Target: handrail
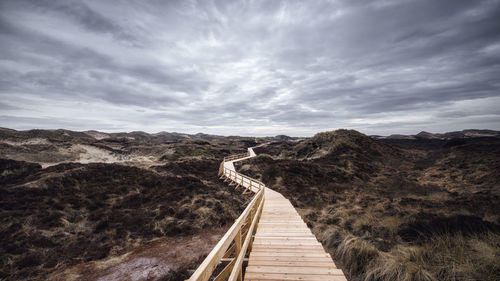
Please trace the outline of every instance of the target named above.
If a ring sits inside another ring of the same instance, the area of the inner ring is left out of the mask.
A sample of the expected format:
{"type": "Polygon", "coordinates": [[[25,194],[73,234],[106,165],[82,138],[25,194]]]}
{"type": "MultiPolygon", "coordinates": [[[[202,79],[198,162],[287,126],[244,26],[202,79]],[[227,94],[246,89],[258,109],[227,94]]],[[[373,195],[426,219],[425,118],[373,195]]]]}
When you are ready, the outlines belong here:
{"type": "Polygon", "coordinates": [[[225,178],[225,181],[231,181],[230,185],[236,185],[236,189],[241,186],[256,193],[246,208],[205,259],[188,280],[191,281],[207,281],[212,277],[214,269],[220,264],[227,263],[225,266],[213,280],[217,281],[226,280],[236,281],[237,280],[242,280],[243,262],[249,249],[251,249],[256,228],[264,203],[264,199],[265,185],[261,182],[239,173],[234,170],[226,168],[223,163],[251,156],[250,151],[246,153],[226,156],[220,165],[219,171],[219,175],[225,178]]]}
{"type": "Polygon", "coordinates": [[[247,176],[225,167],[223,167],[223,173],[227,179],[231,180],[232,184],[236,184],[238,188],[239,187],[242,186],[252,191],[257,192],[261,190],[265,185],[261,182],[247,176]],[[255,188],[258,190],[254,191],[254,189],[255,188]]]}
{"type": "Polygon", "coordinates": [[[223,162],[226,162],[242,158],[248,157],[250,156],[250,152],[245,152],[247,153],[236,154],[225,157],[224,158],[223,162]]]}

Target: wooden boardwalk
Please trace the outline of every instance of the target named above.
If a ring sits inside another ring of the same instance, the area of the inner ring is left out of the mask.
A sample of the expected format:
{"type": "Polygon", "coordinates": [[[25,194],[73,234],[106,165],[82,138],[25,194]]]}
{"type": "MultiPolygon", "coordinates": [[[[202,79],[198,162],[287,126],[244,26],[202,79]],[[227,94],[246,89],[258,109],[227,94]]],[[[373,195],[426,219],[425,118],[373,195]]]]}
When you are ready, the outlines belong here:
{"type": "MultiPolygon", "coordinates": [[[[248,237],[249,243],[243,245],[242,253],[238,259],[229,259],[234,264],[225,268],[214,280],[275,280],[320,280],[347,281],[341,269],[337,268],[330,255],[326,252],[299,215],[288,199],[279,193],[264,186],[263,183],[236,172],[233,162],[247,159],[255,156],[253,149],[249,148],[248,153],[225,158],[221,166],[219,173],[238,188],[242,187],[258,194],[264,192],[263,203],[254,213],[256,217],[248,233],[254,233],[253,237],[248,237]],[[245,269],[242,259],[248,253],[248,263],[245,269]],[[252,228],[255,223],[256,230],[252,228]]],[[[217,256],[222,256],[222,246],[227,240],[222,239],[190,279],[191,281],[198,280],[207,280],[217,256]]],[[[241,238],[235,240],[237,250],[241,248],[241,238]]],[[[223,257],[229,256],[231,249],[223,257]]],[[[228,233],[236,231],[230,229],[228,233]]]]}
{"type": "Polygon", "coordinates": [[[245,274],[244,280],[346,280],[341,269],[337,269],[329,254],[325,252],[322,246],[317,240],[290,202],[279,193],[266,187],[264,206],[258,225],[245,274]]]}
{"type": "MultiPolygon", "coordinates": [[[[264,205],[250,253],[248,265],[244,276],[244,280],[333,280],[337,281],[346,280],[341,269],[337,268],[331,257],[317,240],[288,199],[276,191],[266,187],[264,197],[264,205]]],[[[256,156],[252,148],[249,148],[250,156],[235,160],[239,161],[256,156]]],[[[227,167],[234,170],[233,161],[226,162],[227,167]]]]}

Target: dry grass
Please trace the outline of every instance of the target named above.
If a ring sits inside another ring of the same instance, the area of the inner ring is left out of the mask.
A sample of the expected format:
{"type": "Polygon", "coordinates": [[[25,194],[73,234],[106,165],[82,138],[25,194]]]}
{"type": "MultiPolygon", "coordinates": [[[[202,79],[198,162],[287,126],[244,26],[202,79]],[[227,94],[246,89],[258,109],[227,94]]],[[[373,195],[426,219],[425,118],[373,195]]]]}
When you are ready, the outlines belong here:
{"type": "Polygon", "coordinates": [[[218,160],[191,160],[186,163],[176,163],[155,167],[155,171],[113,164],[62,164],[45,169],[33,164],[0,159],[0,171],[7,171],[0,178],[4,184],[0,189],[0,280],[45,280],[48,273],[82,263],[104,259],[141,246],[148,241],[160,237],[193,235],[204,231],[209,227],[221,227],[233,222],[243,209],[249,197],[229,188],[217,178],[218,160]],[[189,166],[189,174],[183,171],[189,166]],[[30,186],[24,185],[30,180],[30,186]]]}
{"type": "Polygon", "coordinates": [[[437,281],[437,279],[428,271],[424,268],[425,260],[423,248],[418,247],[399,247],[388,253],[383,253],[379,255],[379,257],[373,260],[368,263],[368,269],[365,275],[364,281],[388,280],[413,281],[437,281]]]}
{"type": "Polygon", "coordinates": [[[294,146],[284,142],[281,153],[277,142],[266,151],[276,158],[258,156],[236,166],[240,171],[262,180],[269,186],[289,198],[307,223],[351,281],[428,280],[500,280],[500,219],[500,192],[498,184],[500,180],[500,139],[468,140],[456,147],[445,141],[410,141],[383,143],[351,131],[341,130],[318,135],[294,146]]]}
{"type": "Polygon", "coordinates": [[[379,252],[374,246],[360,238],[352,235],[347,235],[336,249],[335,256],[341,260],[342,264],[350,265],[348,271],[349,276],[356,276],[361,274],[365,269],[366,265],[370,263],[373,260],[379,258],[379,252]]]}
{"type": "Polygon", "coordinates": [[[479,235],[468,237],[461,234],[436,236],[423,245],[398,245],[389,252],[382,252],[369,242],[359,237],[347,234],[342,241],[338,243],[342,229],[333,230],[331,228],[323,233],[323,239],[321,239],[328,248],[334,247],[336,249],[334,253],[337,260],[343,265],[347,265],[347,273],[351,280],[376,281],[438,281],[470,280],[487,281],[500,280],[500,266],[498,262],[500,255],[500,237],[498,233],[489,232],[479,235]]]}

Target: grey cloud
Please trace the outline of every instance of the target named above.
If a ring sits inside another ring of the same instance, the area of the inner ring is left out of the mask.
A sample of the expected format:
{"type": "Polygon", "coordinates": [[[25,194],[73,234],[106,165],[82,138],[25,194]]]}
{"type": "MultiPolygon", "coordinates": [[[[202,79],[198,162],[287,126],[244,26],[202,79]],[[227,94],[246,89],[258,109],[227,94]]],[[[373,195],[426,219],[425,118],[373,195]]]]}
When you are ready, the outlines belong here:
{"type": "Polygon", "coordinates": [[[92,32],[106,34],[110,35],[122,42],[136,47],[141,45],[138,39],[114,21],[107,18],[97,11],[91,8],[86,2],[69,0],[21,0],[11,1],[7,0],[4,4],[7,8],[32,10],[34,13],[43,14],[54,17],[63,17],[70,21],[74,22],[83,28],[92,32]]]}
{"type": "Polygon", "coordinates": [[[119,131],[126,128],[118,126],[113,122],[113,123],[103,121],[97,122],[93,119],[83,119],[81,118],[77,119],[73,118],[59,119],[55,119],[49,116],[35,117],[20,117],[16,116],[0,115],[0,125],[7,127],[12,127],[12,124],[16,124],[16,128],[22,130],[35,129],[50,129],[63,128],[73,130],[92,130],[95,126],[99,126],[103,130],[115,131],[119,131]]]}
{"type": "Polygon", "coordinates": [[[20,109],[20,108],[16,106],[12,106],[12,105],[6,103],[0,102],[0,110],[15,110],[20,109]]]}
{"type": "MultiPolygon", "coordinates": [[[[35,65],[42,63],[47,66],[40,70],[16,71],[9,69],[3,69],[0,88],[5,91],[19,91],[46,96],[66,96],[102,99],[112,103],[148,106],[153,106],[167,102],[171,104],[178,104],[182,101],[158,93],[153,96],[144,95],[143,89],[119,82],[123,76],[133,77],[139,81],[162,86],[164,92],[173,91],[188,92],[192,94],[207,87],[207,83],[203,78],[193,73],[179,71],[175,69],[166,69],[160,65],[124,65],[119,62],[118,58],[110,57],[88,48],[73,45],[69,43],[50,38],[19,27],[10,27],[9,30],[13,30],[20,41],[29,43],[29,51],[20,54],[13,52],[2,53],[10,60],[35,65]],[[39,56],[49,57],[52,62],[47,62],[39,56]]],[[[0,69],[4,68],[0,64],[0,69]]]]}
{"type": "MultiPolygon", "coordinates": [[[[389,1],[152,1],[111,2],[93,1],[2,1],[0,15],[0,37],[3,47],[0,51],[0,95],[10,107],[0,107],[14,117],[4,114],[1,126],[19,127],[37,123],[26,112],[36,107],[28,101],[34,99],[45,104],[62,100],[70,104],[129,110],[131,116],[108,112],[102,114],[103,124],[98,129],[118,127],[148,130],[190,129],[206,128],[208,133],[242,133],[255,129],[261,132],[278,125],[294,136],[294,128],[317,130],[351,126],[362,131],[402,133],[430,128],[435,131],[453,129],[461,124],[473,125],[490,124],[493,129],[500,129],[497,112],[488,108],[489,115],[480,116],[479,110],[468,110],[467,103],[498,102],[500,95],[500,22],[500,3],[494,0],[476,1],[455,0],[389,1]],[[69,25],[54,29],[54,25],[62,22],[69,25]],[[435,124],[428,121],[428,116],[435,116],[435,124]]],[[[54,124],[84,126],[77,118],[66,124],[57,123],[58,109],[48,106],[38,112],[48,127],[53,117],[54,124]]]]}
{"type": "Polygon", "coordinates": [[[75,20],[87,29],[98,32],[104,32],[117,33],[121,32],[121,28],[116,24],[112,22],[97,12],[88,7],[84,2],[78,1],[41,1],[37,0],[32,3],[48,10],[54,10],[66,15],[70,18],[75,20]]]}

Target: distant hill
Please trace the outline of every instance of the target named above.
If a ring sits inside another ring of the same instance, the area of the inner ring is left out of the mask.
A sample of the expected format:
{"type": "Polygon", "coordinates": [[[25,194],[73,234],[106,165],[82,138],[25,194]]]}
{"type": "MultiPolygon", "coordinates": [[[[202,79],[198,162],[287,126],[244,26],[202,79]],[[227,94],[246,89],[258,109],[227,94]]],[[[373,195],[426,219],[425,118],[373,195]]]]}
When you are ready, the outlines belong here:
{"type": "Polygon", "coordinates": [[[193,134],[188,134],[173,132],[172,133],[168,132],[149,133],[140,131],[113,133],[109,133],[92,130],[79,132],[75,131],[61,129],[53,130],[43,130],[37,129],[20,131],[6,128],[0,128],[0,139],[8,139],[13,141],[34,138],[42,138],[51,141],[64,141],[77,140],[84,142],[107,139],[105,140],[125,141],[130,140],[142,142],[162,143],[167,142],[177,142],[182,140],[191,139],[213,140],[225,138],[223,136],[213,135],[201,133],[193,134]]]}
{"type": "Polygon", "coordinates": [[[432,133],[423,131],[415,135],[409,135],[395,134],[387,136],[370,136],[377,139],[429,139],[427,140],[433,139],[446,140],[455,139],[470,138],[487,137],[491,137],[500,138],[500,131],[491,130],[469,129],[465,129],[467,130],[449,132],[445,133],[432,133]]]}
{"type": "Polygon", "coordinates": [[[312,137],[301,142],[294,148],[297,158],[319,158],[331,155],[336,155],[345,154],[349,152],[367,154],[368,151],[370,155],[379,155],[383,153],[390,153],[390,148],[357,131],[353,130],[340,129],[335,131],[322,132],[317,134],[312,137]]]}
{"type": "Polygon", "coordinates": [[[69,280],[76,276],[85,276],[84,280],[109,280],[110,274],[119,274],[113,280],[125,280],[134,273],[150,270],[131,266],[124,272],[122,264],[143,264],[142,260],[154,260],[157,268],[168,268],[155,277],[145,274],[148,280],[184,280],[189,277],[188,270],[193,270],[208,253],[243,210],[251,195],[229,187],[219,179],[217,172],[221,160],[227,155],[246,152],[248,147],[257,145],[256,138],[228,138],[200,133],[194,135],[171,132],[148,133],[140,131],[116,133],[99,132],[94,130],[79,132],[67,130],[30,130],[22,131],[0,128],[0,275],[0,280],[69,280]],[[109,262],[119,259],[119,264],[109,262]],[[185,251],[188,247],[197,251],[185,251]]]}
{"type": "Polygon", "coordinates": [[[255,150],[258,156],[235,164],[237,171],[260,180],[268,187],[284,195],[294,206],[328,253],[339,263],[350,280],[457,280],[456,268],[460,269],[460,280],[500,280],[499,275],[489,268],[500,268],[497,256],[484,253],[500,253],[500,139],[497,131],[485,130],[467,130],[442,134],[423,132],[412,136],[396,135],[385,137],[368,136],[353,130],[337,130],[317,134],[300,142],[276,141],[255,150]],[[479,244],[485,249],[478,250],[475,245],[479,244]]]}

